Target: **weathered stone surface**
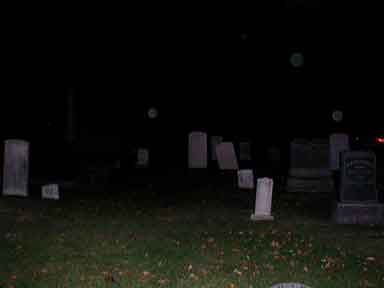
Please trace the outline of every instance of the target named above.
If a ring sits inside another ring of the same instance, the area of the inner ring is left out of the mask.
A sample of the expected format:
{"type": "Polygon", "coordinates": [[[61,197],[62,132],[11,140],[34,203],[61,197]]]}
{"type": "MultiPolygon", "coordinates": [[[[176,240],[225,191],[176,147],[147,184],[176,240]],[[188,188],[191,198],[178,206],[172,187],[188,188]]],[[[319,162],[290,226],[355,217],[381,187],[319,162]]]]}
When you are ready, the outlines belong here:
{"type": "Polygon", "coordinates": [[[379,225],[384,225],[384,204],[376,203],[344,203],[338,202],[334,204],[333,214],[332,216],[334,222],[338,224],[353,224],[370,225],[374,224],[379,225]]]}
{"type": "Polygon", "coordinates": [[[22,196],[28,196],[29,172],[29,143],[22,140],[18,140],[13,139],[5,141],[4,155],[3,186],[3,195],[22,196]]]}

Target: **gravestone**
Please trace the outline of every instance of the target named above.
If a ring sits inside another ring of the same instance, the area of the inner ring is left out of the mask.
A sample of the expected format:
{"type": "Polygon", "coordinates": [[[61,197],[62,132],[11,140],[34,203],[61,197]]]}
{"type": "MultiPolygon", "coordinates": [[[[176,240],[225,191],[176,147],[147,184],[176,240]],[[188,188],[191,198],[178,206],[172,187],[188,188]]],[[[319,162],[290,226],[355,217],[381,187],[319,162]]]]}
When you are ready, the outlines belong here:
{"type": "Polygon", "coordinates": [[[60,199],[59,192],[59,186],[56,184],[50,184],[42,186],[42,198],[45,199],[59,200],[60,199]]]}
{"type": "Polygon", "coordinates": [[[248,161],[252,160],[251,153],[251,143],[249,142],[240,142],[239,145],[239,155],[240,161],[248,161]]]}
{"type": "Polygon", "coordinates": [[[16,196],[28,196],[29,162],[29,143],[22,140],[12,139],[5,141],[4,157],[3,184],[3,195],[16,196]]]}
{"type": "Polygon", "coordinates": [[[259,221],[272,220],[275,218],[271,214],[272,195],[273,191],[273,180],[269,178],[258,178],[257,181],[256,195],[255,204],[255,208],[254,212],[251,216],[251,221],[259,221]]]}
{"type": "Polygon", "coordinates": [[[349,137],[347,134],[341,133],[334,133],[336,134],[331,134],[329,138],[329,157],[330,169],[336,171],[340,169],[340,156],[342,152],[350,150],[349,137]]]}
{"type": "Polygon", "coordinates": [[[207,168],[207,134],[202,132],[192,132],[189,134],[188,157],[188,167],[191,168],[207,168]]]}
{"type": "Polygon", "coordinates": [[[238,170],[238,163],[234,147],[232,142],[222,142],[216,146],[216,152],[218,163],[220,170],[238,170]]]}
{"type": "Polygon", "coordinates": [[[378,194],[376,186],[376,158],[374,152],[364,151],[346,151],[341,154],[341,168],[339,194],[339,201],[335,203],[333,213],[334,221],[339,224],[384,224],[384,205],[378,202],[378,194]]]}
{"type": "Polygon", "coordinates": [[[326,140],[320,139],[315,139],[311,141],[305,139],[296,139],[291,142],[290,157],[290,168],[289,175],[294,177],[311,178],[330,176],[331,172],[329,168],[329,146],[326,140]]]}
{"type": "Polygon", "coordinates": [[[287,180],[287,192],[330,192],[334,190],[334,185],[329,163],[329,144],[327,139],[315,139],[311,140],[305,139],[294,139],[290,145],[290,161],[289,176],[287,180]]]}
{"type": "Polygon", "coordinates": [[[216,150],[216,146],[222,142],[223,141],[223,137],[221,136],[211,136],[210,141],[211,139],[210,143],[211,155],[211,160],[216,161],[217,159],[216,150]]]}
{"type": "Polygon", "coordinates": [[[149,150],[145,148],[139,148],[137,151],[137,167],[142,168],[147,168],[149,164],[149,150]]]}
{"type": "Polygon", "coordinates": [[[254,180],[253,171],[250,169],[241,169],[243,170],[238,170],[238,187],[241,189],[250,189],[250,190],[255,188],[254,184],[254,180]]]}
{"type": "Polygon", "coordinates": [[[341,202],[378,202],[378,195],[376,187],[376,158],[374,152],[364,151],[346,151],[341,154],[341,173],[339,193],[341,202]]]}

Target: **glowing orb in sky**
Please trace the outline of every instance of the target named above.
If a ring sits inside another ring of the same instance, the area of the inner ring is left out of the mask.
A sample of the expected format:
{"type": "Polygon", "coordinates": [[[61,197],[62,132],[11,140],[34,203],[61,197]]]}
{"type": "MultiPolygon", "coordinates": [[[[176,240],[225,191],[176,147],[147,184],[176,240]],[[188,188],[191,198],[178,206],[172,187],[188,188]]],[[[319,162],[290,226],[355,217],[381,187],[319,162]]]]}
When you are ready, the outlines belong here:
{"type": "Polygon", "coordinates": [[[152,108],[148,109],[148,113],[147,111],[148,116],[150,119],[154,119],[158,117],[158,110],[154,107],[150,107],[152,108]]]}
{"type": "Polygon", "coordinates": [[[291,54],[290,59],[290,61],[291,65],[297,68],[303,66],[304,62],[304,57],[302,53],[299,52],[291,54]]]}

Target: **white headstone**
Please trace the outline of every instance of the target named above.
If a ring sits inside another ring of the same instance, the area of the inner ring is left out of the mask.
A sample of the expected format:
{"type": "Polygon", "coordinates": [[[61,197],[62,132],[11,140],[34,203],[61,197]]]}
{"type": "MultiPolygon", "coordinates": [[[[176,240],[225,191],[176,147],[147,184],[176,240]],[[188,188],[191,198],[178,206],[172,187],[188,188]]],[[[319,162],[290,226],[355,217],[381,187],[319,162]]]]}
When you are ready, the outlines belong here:
{"type": "Polygon", "coordinates": [[[257,181],[256,195],[255,204],[255,209],[254,214],[251,215],[251,220],[255,221],[268,220],[273,220],[273,216],[271,216],[272,192],[273,194],[273,180],[269,178],[258,178],[257,181]]]}
{"type": "Polygon", "coordinates": [[[251,154],[251,143],[249,142],[240,142],[239,145],[239,157],[241,161],[248,161],[252,159],[251,154]]]}
{"type": "Polygon", "coordinates": [[[234,148],[233,143],[229,142],[222,142],[216,146],[216,151],[219,168],[222,170],[238,170],[238,163],[235,152],[234,148]]]}
{"type": "Polygon", "coordinates": [[[211,136],[210,140],[211,156],[211,160],[216,161],[217,159],[216,150],[216,146],[222,142],[223,141],[223,137],[221,136],[211,136]]]}
{"type": "Polygon", "coordinates": [[[349,141],[349,137],[347,134],[341,133],[334,133],[336,134],[331,134],[329,138],[329,161],[331,170],[339,170],[340,168],[340,158],[341,152],[348,151],[350,148],[349,141]]]}
{"type": "Polygon", "coordinates": [[[149,150],[145,148],[139,148],[137,152],[137,166],[140,167],[148,167],[149,161],[149,150]]]}
{"type": "Polygon", "coordinates": [[[21,140],[5,140],[4,159],[3,182],[3,195],[22,196],[28,196],[29,162],[29,143],[25,141],[21,140]]]}
{"type": "Polygon", "coordinates": [[[188,157],[188,167],[191,168],[207,168],[207,134],[203,132],[192,132],[189,134],[188,157]]]}
{"type": "Polygon", "coordinates": [[[239,188],[244,189],[253,189],[255,188],[254,183],[253,171],[250,169],[243,169],[238,171],[238,184],[239,188]]]}
{"type": "Polygon", "coordinates": [[[59,188],[57,184],[50,184],[42,186],[42,198],[45,199],[59,200],[60,199],[59,194],[59,188]]]}

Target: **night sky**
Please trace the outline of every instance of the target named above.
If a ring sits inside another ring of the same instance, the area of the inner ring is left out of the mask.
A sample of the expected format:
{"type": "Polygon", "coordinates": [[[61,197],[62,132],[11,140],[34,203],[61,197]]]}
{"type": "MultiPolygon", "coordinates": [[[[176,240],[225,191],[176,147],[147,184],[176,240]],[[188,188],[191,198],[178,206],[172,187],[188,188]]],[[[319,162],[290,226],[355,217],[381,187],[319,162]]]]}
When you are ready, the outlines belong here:
{"type": "Polygon", "coordinates": [[[375,70],[382,62],[378,20],[374,15],[368,20],[356,21],[365,14],[358,9],[352,10],[360,14],[350,14],[350,10],[327,1],[270,1],[253,6],[239,5],[235,7],[219,6],[214,13],[202,9],[204,16],[183,10],[179,13],[163,13],[155,9],[133,10],[125,18],[100,15],[94,21],[86,22],[70,31],[45,27],[34,34],[34,43],[29,48],[40,52],[29,58],[51,62],[53,76],[68,82],[58,84],[40,79],[33,85],[21,85],[3,92],[7,96],[2,109],[2,138],[16,137],[39,138],[49,135],[59,141],[65,133],[66,89],[57,87],[75,87],[75,96],[78,131],[81,135],[106,136],[137,139],[149,134],[185,135],[191,130],[203,130],[232,137],[266,137],[286,140],[298,136],[323,136],[335,129],[365,133],[380,130],[381,122],[379,100],[382,91],[379,74],[375,70]],[[331,112],[335,109],[345,110],[345,122],[337,127],[331,122],[331,112]],[[304,54],[304,66],[295,69],[289,62],[290,55],[297,52],[304,54]],[[146,120],[146,110],[153,106],[159,109],[159,118],[154,121],[146,120]],[[48,41],[45,51],[38,49],[48,41]]]}

